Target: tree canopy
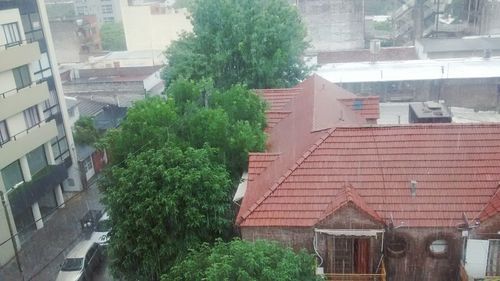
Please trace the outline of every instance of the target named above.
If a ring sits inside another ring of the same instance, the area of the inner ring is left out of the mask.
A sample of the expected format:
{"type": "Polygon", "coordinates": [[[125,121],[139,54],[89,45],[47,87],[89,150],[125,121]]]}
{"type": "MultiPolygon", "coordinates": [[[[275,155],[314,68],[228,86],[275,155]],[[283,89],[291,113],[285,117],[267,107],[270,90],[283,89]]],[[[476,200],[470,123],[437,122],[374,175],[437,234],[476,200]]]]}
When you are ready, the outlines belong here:
{"type": "Polygon", "coordinates": [[[127,49],[125,35],[123,25],[120,23],[105,23],[101,26],[100,33],[101,39],[101,43],[103,50],[114,51],[123,51],[127,49]]]}
{"type": "Polygon", "coordinates": [[[168,270],[175,260],[200,243],[213,241],[218,237],[223,236],[224,232],[231,224],[230,210],[231,205],[230,194],[231,184],[229,176],[224,167],[214,161],[212,148],[195,149],[191,148],[182,149],[167,143],[161,148],[147,150],[136,155],[129,156],[122,167],[116,166],[109,171],[101,186],[104,191],[104,202],[112,219],[112,230],[109,248],[112,269],[124,280],[158,280],[162,274],[168,270]]]}
{"type": "Polygon", "coordinates": [[[275,243],[263,240],[254,242],[235,240],[228,243],[218,242],[212,247],[206,244],[196,251],[191,251],[189,255],[175,264],[169,273],[162,276],[162,281],[174,281],[195,280],[218,281],[222,280],[241,281],[290,281],[295,280],[308,281],[319,280],[315,273],[315,267],[314,258],[310,255],[303,251],[296,253],[291,250],[293,249],[283,247],[275,243]]]}
{"type": "Polygon", "coordinates": [[[251,88],[263,88],[284,87],[294,85],[305,77],[308,71],[301,56],[309,44],[305,41],[306,29],[302,23],[295,7],[291,6],[286,0],[195,0],[192,6],[192,15],[193,33],[185,34],[179,40],[172,43],[166,52],[169,64],[164,73],[164,79],[169,83],[180,77],[198,80],[205,78],[212,78],[216,88],[227,89],[238,83],[246,84],[251,88]]]}
{"type": "Polygon", "coordinates": [[[97,129],[95,128],[93,119],[90,117],[81,117],[75,122],[74,133],[74,139],[77,144],[93,145],[100,139],[100,135],[97,129]]]}

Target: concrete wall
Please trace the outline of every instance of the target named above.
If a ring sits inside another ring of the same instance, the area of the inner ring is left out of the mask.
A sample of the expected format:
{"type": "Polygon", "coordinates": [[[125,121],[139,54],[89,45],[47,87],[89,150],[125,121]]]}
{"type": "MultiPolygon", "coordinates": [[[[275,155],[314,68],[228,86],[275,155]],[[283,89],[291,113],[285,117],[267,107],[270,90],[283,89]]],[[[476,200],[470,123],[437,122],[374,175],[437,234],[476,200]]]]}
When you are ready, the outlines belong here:
{"type": "Polygon", "coordinates": [[[165,14],[151,14],[151,6],[129,6],[126,4],[127,0],[122,0],[122,8],[123,24],[126,38],[127,50],[131,51],[138,50],[164,50],[169,46],[171,42],[178,39],[180,34],[184,31],[189,32],[193,29],[190,20],[188,19],[189,15],[186,9],[175,10],[171,9],[167,9],[165,14]]]}
{"type": "Polygon", "coordinates": [[[500,1],[494,0],[493,1],[489,1],[485,3],[486,6],[484,10],[485,14],[482,21],[481,34],[484,35],[500,35],[500,1]]]}
{"type": "Polygon", "coordinates": [[[65,63],[80,62],[80,43],[79,39],[77,35],[77,26],[75,21],[69,20],[63,21],[50,21],[50,27],[53,37],[55,50],[57,59],[59,63],[65,63]]]}
{"type": "Polygon", "coordinates": [[[431,80],[409,81],[382,82],[349,83],[339,84],[344,88],[349,90],[358,95],[376,95],[380,96],[381,102],[398,101],[398,100],[413,101],[444,100],[448,106],[464,107],[482,110],[496,110],[500,109],[500,78],[475,78],[473,79],[453,79],[431,80]],[[391,87],[395,84],[395,88],[391,87]]]}
{"type": "MultiPolygon", "coordinates": [[[[407,249],[404,254],[397,256],[386,253],[385,258],[388,280],[423,281],[442,281],[455,280],[458,269],[462,246],[461,233],[455,228],[409,228],[405,227],[392,230],[387,230],[384,234],[384,245],[386,245],[389,237],[394,234],[404,239],[407,244],[407,249]],[[431,242],[442,238],[448,242],[448,251],[443,255],[434,255],[428,250],[431,242]]],[[[313,247],[314,229],[305,227],[242,227],[241,231],[242,239],[253,241],[259,239],[265,239],[277,241],[284,245],[299,249],[304,248],[313,254],[313,247]]],[[[336,229],[385,229],[384,225],[373,220],[364,213],[349,207],[340,210],[333,215],[315,226],[315,228],[336,229]]],[[[372,264],[372,271],[376,270],[381,255],[382,241],[380,233],[377,237],[372,237],[370,253],[372,264]]],[[[318,250],[323,259],[326,259],[326,235],[318,233],[318,250]]]]}
{"type": "Polygon", "coordinates": [[[141,80],[136,82],[96,82],[92,83],[82,82],[69,82],[64,83],[64,91],[66,94],[85,93],[97,95],[102,94],[99,92],[115,93],[113,94],[127,93],[144,94],[143,82],[141,80]]]}
{"type": "Polygon", "coordinates": [[[305,24],[308,29],[308,36],[311,41],[313,50],[316,51],[327,51],[353,49],[359,49],[364,47],[364,9],[362,0],[290,0],[291,4],[296,4],[305,24]]]}

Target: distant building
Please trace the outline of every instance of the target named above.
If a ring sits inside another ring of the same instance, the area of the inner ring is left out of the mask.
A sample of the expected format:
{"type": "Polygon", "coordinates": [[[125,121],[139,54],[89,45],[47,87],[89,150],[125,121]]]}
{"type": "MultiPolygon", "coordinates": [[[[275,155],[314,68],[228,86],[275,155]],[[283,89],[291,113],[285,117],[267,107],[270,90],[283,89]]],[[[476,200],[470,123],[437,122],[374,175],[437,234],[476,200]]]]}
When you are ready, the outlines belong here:
{"type": "Polygon", "coordinates": [[[113,105],[120,107],[128,107],[132,106],[133,102],[144,99],[147,96],[159,95],[163,92],[164,84],[160,74],[162,66],[149,66],[145,67],[129,67],[111,68],[89,69],[70,69],[65,71],[70,73],[67,75],[63,74],[66,80],[62,82],[65,95],[78,98],[78,100],[88,100],[113,105]]]}
{"type": "Polygon", "coordinates": [[[186,9],[174,9],[164,3],[158,3],[158,1],[133,1],[121,0],[122,18],[125,34],[127,50],[131,51],[150,50],[164,50],[169,46],[172,41],[179,39],[181,32],[192,32],[192,26],[189,17],[190,16],[186,9]]]}
{"type": "Polygon", "coordinates": [[[108,68],[131,67],[157,66],[161,66],[165,65],[166,61],[163,50],[139,50],[135,51],[122,51],[110,52],[101,56],[97,56],[89,57],[88,63],[82,66],[82,68],[108,68]]]}
{"type": "Polygon", "coordinates": [[[328,51],[354,49],[359,49],[364,48],[365,44],[364,31],[364,19],[363,0],[289,0],[290,3],[296,6],[308,30],[308,36],[311,41],[313,51],[328,51]]]}
{"type": "Polygon", "coordinates": [[[74,0],[75,12],[76,16],[85,16],[92,15],[96,17],[100,27],[103,23],[107,23],[116,22],[117,23],[122,21],[122,17],[120,4],[120,0],[74,0]]]}
{"type": "Polygon", "coordinates": [[[498,36],[481,36],[458,38],[436,39],[429,39],[429,38],[418,40],[414,44],[420,59],[433,59],[456,58],[481,57],[487,58],[496,56],[500,56],[500,35],[498,36]]]}
{"type": "Polygon", "coordinates": [[[4,265],[14,257],[13,241],[21,242],[17,246],[22,249],[22,243],[28,241],[34,231],[43,228],[49,214],[64,206],[65,201],[64,192],[80,191],[82,187],[79,178],[74,144],[67,113],[56,61],[48,19],[43,1],[29,0],[1,0],[0,5],[0,85],[0,189],[7,202],[7,213],[0,207],[0,240],[7,242],[0,244],[0,265],[4,265]],[[9,227],[18,234],[10,241],[9,227]],[[10,222],[10,226],[6,219],[8,215],[10,222]]]}
{"type": "Polygon", "coordinates": [[[452,123],[452,115],[449,109],[443,104],[435,102],[429,101],[428,102],[410,103],[409,106],[409,114],[408,119],[410,123],[452,123]]]}

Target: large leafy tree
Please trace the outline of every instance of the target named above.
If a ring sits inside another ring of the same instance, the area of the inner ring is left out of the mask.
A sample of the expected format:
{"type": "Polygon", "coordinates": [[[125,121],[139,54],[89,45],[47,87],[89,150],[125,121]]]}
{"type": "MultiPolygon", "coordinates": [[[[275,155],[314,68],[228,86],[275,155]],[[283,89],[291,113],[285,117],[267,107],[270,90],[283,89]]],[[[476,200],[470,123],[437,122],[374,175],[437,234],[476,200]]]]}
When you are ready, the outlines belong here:
{"type": "Polygon", "coordinates": [[[195,0],[192,6],[192,15],[193,33],[185,34],[168,48],[167,55],[169,66],[164,73],[164,77],[168,83],[180,77],[198,80],[204,78],[212,78],[216,88],[227,89],[236,83],[242,83],[251,88],[263,88],[282,87],[294,85],[307,75],[307,69],[301,56],[309,44],[305,40],[306,30],[300,19],[296,8],[290,5],[287,0],[195,0]]]}
{"type": "Polygon", "coordinates": [[[314,269],[315,265],[313,257],[303,251],[296,253],[289,248],[285,248],[275,243],[261,240],[254,242],[235,240],[228,243],[218,242],[212,247],[206,244],[196,251],[192,251],[187,257],[180,261],[173,267],[169,273],[162,276],[163,281],[203,280],[210,281],[228,280],[235,281],[290,281],[294,280],[307,281],[320,280],[315,275],[314,269]]]}
{"type": "Polygon", "coordinates": [[[75,122],[74,131],[74,139],[76,143],[81,144],[89,145],[93,145],[99,140],[100,136],[99,131],[95,128],[93,119],[90,117],[81,117],[75,122]]]}
{"type": "Polygon", "coordinates": [[[104,23],[100,30],[101,42],[103,50],[114,51],[123,51],[127,49],[125,35],[123,25],[120,23],[104,23]]]}
{"type": "Polygon", "coordinates": [[[195,247],[203,242],[213,242],[217,237],[221,237],[231,224],[230,209],[230,178],[223,166],[214,162],[212,157],[213,151],[207,148],[197,149],[192,148],[182,149],[170,144],[165,144],[162,148],[147,150],[127,159],[124,165],[115,167],[110,170],[102,184],[104,192],[104,201],[109,211],[112,223],[112,229],[109,249],[112,268],[123,280],[158,280],[161,274],[166,273],[175,260],[185,254],[189,248],[195,247]]]}

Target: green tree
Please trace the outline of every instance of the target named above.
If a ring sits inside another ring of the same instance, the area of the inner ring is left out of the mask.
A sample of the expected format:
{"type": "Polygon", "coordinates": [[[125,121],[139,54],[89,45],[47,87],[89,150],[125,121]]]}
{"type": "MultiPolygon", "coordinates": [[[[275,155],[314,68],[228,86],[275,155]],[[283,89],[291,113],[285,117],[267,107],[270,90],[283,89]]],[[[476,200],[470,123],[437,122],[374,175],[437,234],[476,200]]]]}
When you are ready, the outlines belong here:
{"type": "Polygon", "coordinates": [[[126,50],[126,43],[124,29],[122,23],[104,23],[100,30],[101,42],[103,50],[114,51],[122,51],[126,50]]]}
{"type": "Polygon", "coordinates": [[[231,225],[230,206],[231,206],[230,195],[231,184],[228,174],[223,166],[213,161],[213,150],[208,148],[196,149],[192,148],[182,149],[170,144],[165,144],[161,149],[151,149],[129,157],[123,167],[116,166],[111,169],[101,184],[104,194],[104,200],[112,221],[112,230],[109,247],[110,260],[113,272],[125,280],[159,280],[161,274],[167,272],[177,258],[182,257],[188,250],[204,242],[213,242],[217,237],[221,237],[231,225]]]}
{"type": "Polygon", "coordinates": [[[74,133],[74,139],[77,144],[93,145],[100,139],[100,135],[97,129],[95,128],[93,119],[90,117],[81,117],[75,122],[74,133]]]}
{"type": "Polygon", "coordinates": [[[305,65],[302,56],[309,43],[305,42],[306,30],[300,19],[297,10],[285,0],[195,0],[192,10],[193,33],[185,34],[168,48],[166,52],[169,66],[164,73],[164,79],[169,83],[180,77],[198,80],[204,78],[212,78],[217,89],[227,89],[238,83],[246,84],[251,88],[265,88],[282,87],[294,85],[306,76],[308,69],[305,65]]]}
{"type": "Polygon", "coordinates": [[[225,91],[215,90],[210,80],[204,80],[198,83],[184,79],[178,79],[167,89],[167,94],[173,101],[179,115],[182,116],[178,136],[191,146],[199,148],[205,145],[218,149],[220,159],[228,168],[233,178],[239,177],[247,164],[248,152],[253,151],[262,151],[265,147],[266,138],[263,130],[266,124],[265,115],[266,103],[252,91],[241,85],[236,85],[225,91]]]}
{"type": "Polygon", "coordinates": [[[191,251],[189,255],[181,261],[177,262],[170,272],[162,276],[162,281],[174,281],[195,280],[218,281],[222,280],[241,281],[308,281],[319,280],[314,271],[315,264],[313,256],[308,254],[304,251],[297,253],[293,252],[292,249],[283,247],[276,243],[265,241],[248,242],[248,241],[235,240],[228,243],[218,242],[212,247],[206,244],[196,251],[191,251]]]}
{"type": "Polygon", "coordinates": [[[124,119],[119,128],[108,132],[104,140],[105,146],[110,154],[112,164],[122,163],[130,154],[149,149],[161,148],[166,143],[178,143],[177,132],[179,125],[178,115],[175,110],[173,103],[159,97],[153,97],[135,103],[133,107],[128,110],[126,118],[124,119]]]}

